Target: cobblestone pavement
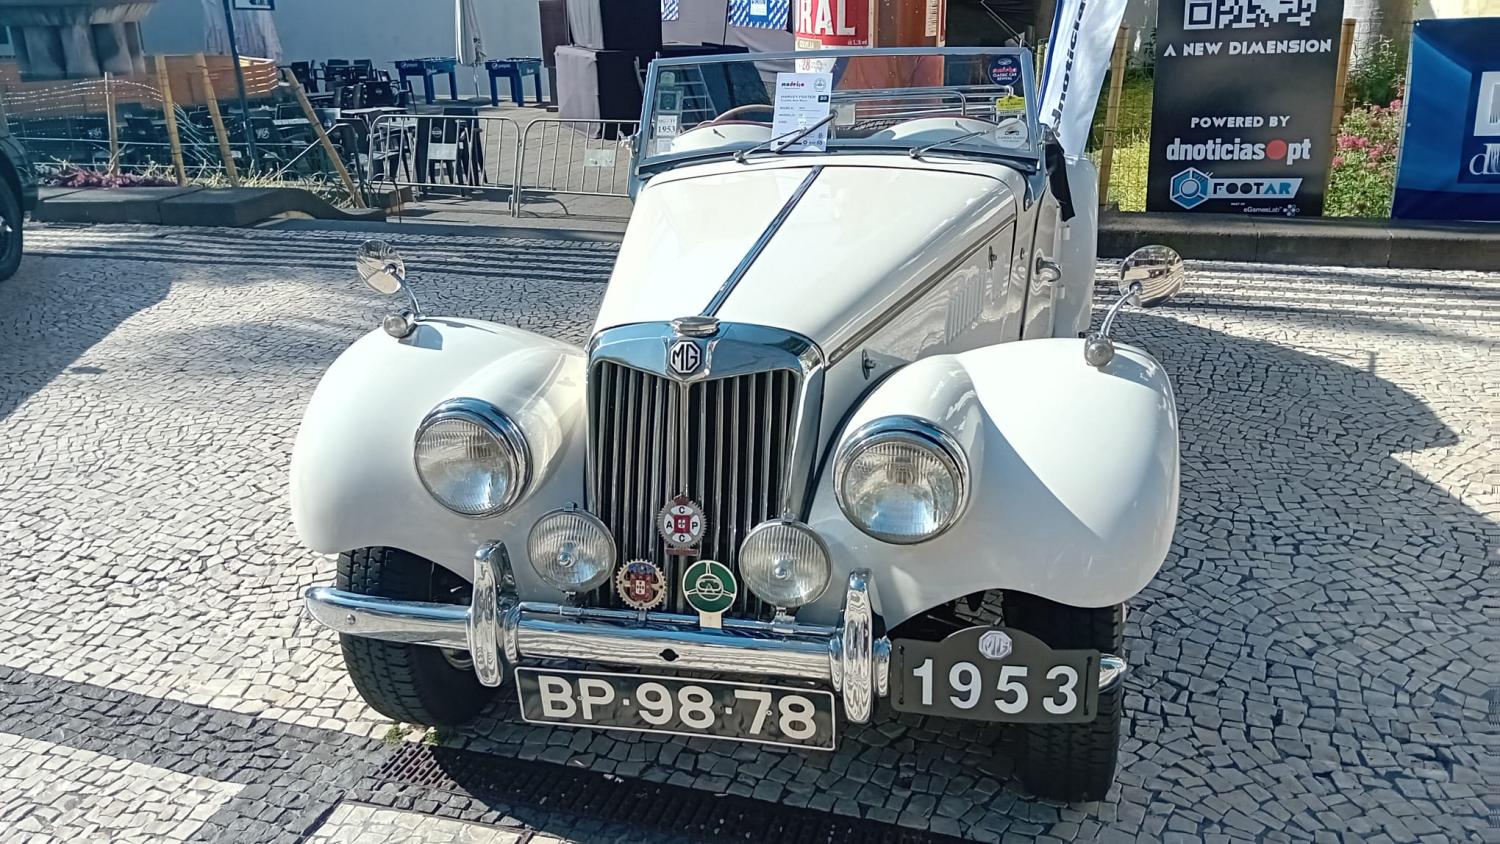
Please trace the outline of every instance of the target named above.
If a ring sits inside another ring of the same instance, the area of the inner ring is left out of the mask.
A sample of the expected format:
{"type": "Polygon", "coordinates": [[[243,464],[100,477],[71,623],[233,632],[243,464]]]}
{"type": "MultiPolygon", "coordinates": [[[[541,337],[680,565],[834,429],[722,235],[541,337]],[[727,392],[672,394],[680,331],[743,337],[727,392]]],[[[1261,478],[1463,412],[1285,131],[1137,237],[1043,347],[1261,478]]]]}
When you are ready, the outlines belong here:
{"type": "MultiPolygon", "coordinates": [[[[303,406],[326,364],[383,313],[351,272],[356,235],[164,228],[36,226],[20,273],[0,289],[0,535],[7,588],[0,593],[0,840],[374,840],[406,835],[415,812],[443,818],[419,829],[431,841],[659,840],[668,832],[708,838],[707,827],[645,822],[617,804],[696,805],[748,819],[796,811],[792,825],[857,814],[825,837],[870,840],[905,829],[973,839],[1445,841],[1496,838],[1500,698],[1495,673],[1500,595],[1493,572],[1500,540],[1500,275],[1195,264],[1189,294],[1165,309],[1122,318],[1123,336],[1153,351],[1173,373],[1184,459],[1181,521],[1167,566],[1129,609],[1129,716],[1118,785],[1106,802],[1070,807],[1034,800],[1012,783],[1004,730],[893,717],[847,732],[838,753],[809,755],[713,742],[551,729],[521,724],[508,696],[465,732],[429,737],[475,766],[490,758],[514,766],[489,789],[398,782],[391,761],[422,736],[384,722],[359,700],[343,673],[334,638],[301,615],[299,589],[332,580],[332,561],[300,548],[285,508],[287,457],[303,406]],[[576,789],[593,801],[547,800],[542,787],[576,789]]],[[[487,317],[581,343],[615,252],[605,243],[398,237],[428,311],[487,317]]]]}

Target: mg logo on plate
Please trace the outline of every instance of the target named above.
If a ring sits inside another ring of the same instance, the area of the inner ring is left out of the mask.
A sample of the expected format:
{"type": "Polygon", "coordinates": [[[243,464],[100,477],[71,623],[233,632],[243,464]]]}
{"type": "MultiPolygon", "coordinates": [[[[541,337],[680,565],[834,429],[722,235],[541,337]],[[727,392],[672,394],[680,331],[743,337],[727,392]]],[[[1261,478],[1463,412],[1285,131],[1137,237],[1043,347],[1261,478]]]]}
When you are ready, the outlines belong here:
{"type": "Polygon", "coordinates": [[[992,660],[1002,660],[1013,652],[1013,643],[1011,639],[1006,633],[996,630],[992,630],[984,632],[979,640],[978,649],[983,656],[992,660]]]}
{"type": "Polygon", "coordinates": [[[677,375],[686,377],[695,374],[701,368],[703,361],[703,352],[697,343],[691,340],[682,339],[674,343],[669,350],[668,361],[670,369],[677,375]]]}

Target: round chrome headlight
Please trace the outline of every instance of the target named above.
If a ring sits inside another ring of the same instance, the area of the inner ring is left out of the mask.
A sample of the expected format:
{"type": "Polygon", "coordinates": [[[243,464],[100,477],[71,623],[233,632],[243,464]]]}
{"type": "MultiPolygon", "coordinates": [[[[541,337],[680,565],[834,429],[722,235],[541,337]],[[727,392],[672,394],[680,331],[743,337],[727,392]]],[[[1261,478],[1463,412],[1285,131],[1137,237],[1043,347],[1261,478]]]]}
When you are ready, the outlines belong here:
{"type": "Polygon", "coordinates": [[[828,586],[831,575],[831,563],[829,553],[821,538],[805,524],[789,520],[766,521],[750,531],[740,549],[738,561],[742,578],[749,589],[761,599],[778,607],[790,609],[816,601],[828,586]]]}
{"type": "Polygon", "coordinates": [[[425,488],[442,505],[459,514],[474,517],[493,516],[510,508],[520,499],[529,480],[529,454],[526,440],[513,420],[486,402],[468,397],[443,402],[423,420],[417,431],[414,453],[416,470],[425,488]]]}
{"type": "Polygon", "coordinates": [[[585,511],[569,508],[549,512],[541,517],[532,528],[528,540],[528,554],[532,566],[544,581],[561,591],[571,593],[585,592],[603,585],[608,579],[615,565],[616,547],[612,536],[602,521],[585,511]]]}
{"type": "Polygon", "coordinates": [[[873,420],[856,431],[837,454],[834,467],[836,496],[842,512],[861,530],[874,538],[897,544],[911,544],[933,538],[952,526],[962,512],[967,498],[968,465],[959,445],[952,437],[928,421],[914,417],[894,416],[873,420]]]}

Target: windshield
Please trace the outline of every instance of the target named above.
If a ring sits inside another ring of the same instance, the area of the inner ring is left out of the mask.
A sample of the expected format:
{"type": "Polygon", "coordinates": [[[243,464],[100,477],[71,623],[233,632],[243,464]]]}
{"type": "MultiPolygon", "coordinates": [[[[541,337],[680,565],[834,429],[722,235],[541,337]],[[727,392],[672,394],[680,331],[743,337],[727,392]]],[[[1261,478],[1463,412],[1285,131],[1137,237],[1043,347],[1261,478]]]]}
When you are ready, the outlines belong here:
{"type": "Polygon", "coordinates": [[[915,156],[972,155],[1034,160],[1038,154],[1032,57],[1028,50],[1013,48],[920,48],[832,50],[786,54],[750,54],[658,60],[650,66],[638,153],[641,170],[706,157],[752,158],[813,152],[898,152],[915,156]]]}

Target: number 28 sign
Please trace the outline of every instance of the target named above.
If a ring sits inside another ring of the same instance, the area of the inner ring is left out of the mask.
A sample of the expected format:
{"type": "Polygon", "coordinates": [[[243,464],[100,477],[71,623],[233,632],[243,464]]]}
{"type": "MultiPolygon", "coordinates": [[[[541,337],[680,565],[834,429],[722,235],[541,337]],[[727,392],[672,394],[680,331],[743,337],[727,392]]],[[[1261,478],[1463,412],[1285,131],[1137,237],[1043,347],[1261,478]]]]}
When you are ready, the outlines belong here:
{"type": "Polygon", "coordinates": [[[871,13],[870,0],[796,0],[796,47],[800,50],[834,47],[862,47],[871,45],[870,17],[871,13]]]}

